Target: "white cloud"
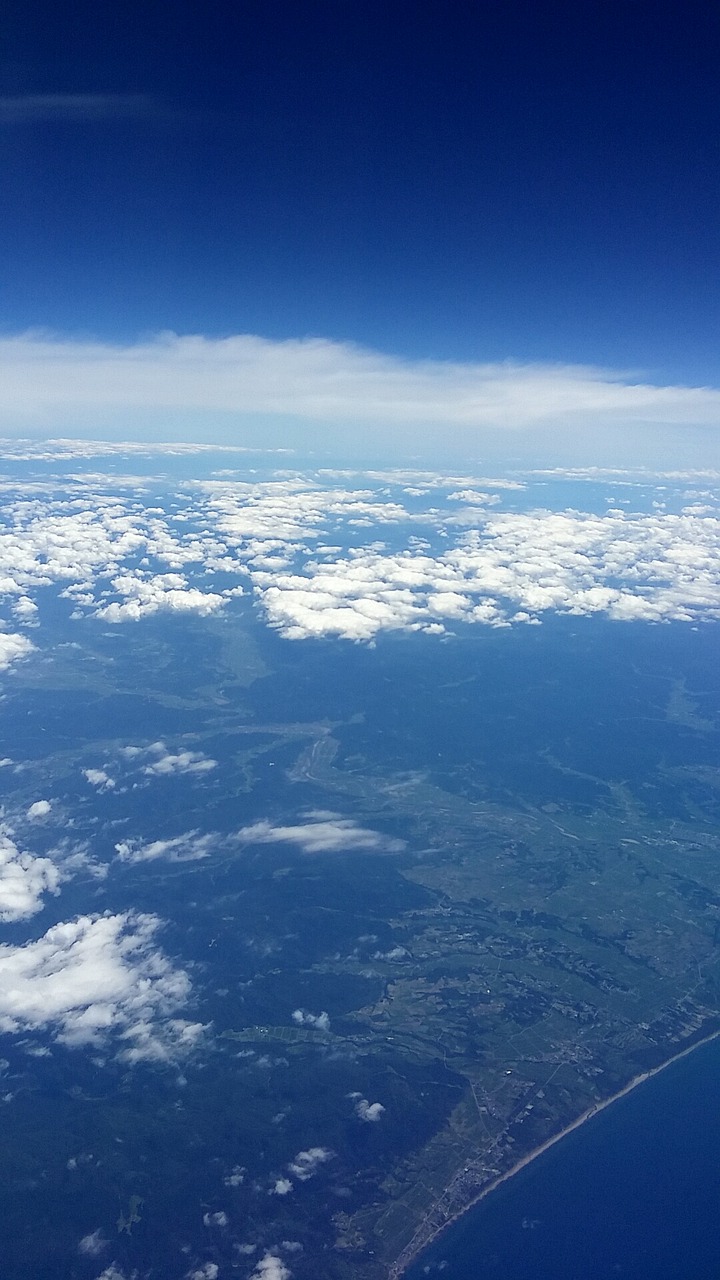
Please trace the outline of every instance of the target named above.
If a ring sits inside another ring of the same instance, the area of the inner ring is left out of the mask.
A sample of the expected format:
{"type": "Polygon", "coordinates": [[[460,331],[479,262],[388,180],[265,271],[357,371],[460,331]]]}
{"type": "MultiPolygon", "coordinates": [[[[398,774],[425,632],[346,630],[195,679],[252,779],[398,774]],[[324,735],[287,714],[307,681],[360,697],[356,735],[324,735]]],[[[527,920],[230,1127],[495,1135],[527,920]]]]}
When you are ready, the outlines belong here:
{"type": "Polygon", "coordinates": [[[28,596],[19,596],[13,605],[13,613],[19,622],[30,623],[34,623],[38,612],[38,607],[28,596]]]}
{"type": "Polygon", "coordinates": [[[240,830],[237,836],[246,843],[257,844],[286,843],[297,845],[305,854],[320,854],[355,850],[386,853],[400,853],[405,846],[404,841],[392,838],[370,829],[361,827],[351,819],[343,818],[338,814],[324,814],[317,817],[310,815],[308,821],[295,825],[275,825],[264,819],[240,830]]]}
{"type": "Polygon", "coordinates": [[[251,1280],[290,1280],[291,1272],[278,1256],[267,1250],[263,1257],[259,1260],[251,1276],[251,1280]]]}
{"type": "Polygon", "coordinates": [[[107,790],[115,787],[115,780],[109,776],[105,770],[89,768],[82,771],[84,776],[89,784],[101,790],[107,790]]]}
{"type": "Polygon", "coordinates": [[[206,1227],[216,1226],[219,1227],[225,1227],[229,1224],[227,1214],[223,1211],[217,1211],[212,1213],[208,1212],[203,1215],[203,1222],[206,1227]]]}
{"type": "Polygon", "coordinates": [[[206,757],[203,753],[186,750],[174,754],[168,751],[164,742],[159,741],[151,745],[148,750],[154,758],[142,769],[145,774],[158,776],[182,773],[201,774],[212,770],[217,767],[217,761],[206,757]]]}
{"type": "Polygon", "coordinates": [[[219,1265],[213,1262],[207,1262],[196,1269],[195,1268],[186,1273],[186,1280],[217,1280],[219,1273],[219,1265]]]}
{"type": "Polygon", "coordinates": [[[32,803],[29,807],[26,815],[29,820],[34,821],[42,819],[50,814],[52,806],[50,801],[44,799],[32,803]]]}
{"type": "Polygon", "coordinates": [[[38,124],[44,122],[95,122],[104,120],[161,118],[168,114],[158,101],[149,95],[134,93],[109,94],[87,93],[37,93],[18,95],[3,95],[0,99],[0,124],[38,124]]]}
{"type": "MultiPolygon", "coordinates": [[[[584,614],[602,613],[616,620],[694,620],[720,616],[720,521],[698,504],[677,515],[667,511],[637,514],[614,507],[601,516],[574,510],[500,511],[476,505],[457,508],[457,501],[499,493],[500,479],[394,471],[356,473],[324,472],[320,479],[285,473],[270,482],[220,479],[184,484],[171,512],[150,505],[140,493],[102,493],[82,482],[75,497],[30,494],[15,498],[4,507],[0,543],[0,592],[12,601],[27,600],[42,587],[55,584],[75,606],[75,617],[89,613],[113,623],[136,621],[162,610],[203,615],[220,611],[242,590],[237,577],[248,578],[268,624],[289,639],[336,637],[369,643],[386,631],[419,631],[439,635],[458,626],[533,623],[548,611],[584,614]],[[436,505],[412,514],[395,500],[400,480],[421,476],[436,505]],[[375,487],[343,489],[336,481],[359,475],[375,487]],[[393,526],[386,542],[377,537],[387,526],[393,526]]],[[[160,744],[142,763],[148,774],[210,772],[213,764],[201,752],[160,744]]],[[[25,637],[0,631],[0,667],[32,650],[25,637]]],[[[535,479],[624,480],[592,467],[576,473],[545,472],[535,479]]]]}
{"type": "Polygon", "coordinates": [[[121,861],[129,863],[137,863],[154,861],[162,859],[172,862],[185,862],[201,860],[209,856],[221,844],[221,838],[215,833],[200,834],[196,829],[171,838],[144,843],[138,840],[128,840],[116,843],[115,849],[121,861]]]}
{"type": "Polygon", "coordinates": [[[224,603],[224,596],[188,586],[185,576],[175,573],[162,574],[149,578],[143,578],[134,572],[116,576],[112,581],[112,589],[124,598],[123,602],[114,601],[97,610],[97,617],[111,623],[137,621],[160,611],[179,612],[192,612],[205,616],[220,609],[224,603]]]}
{"type": "Polygon", "coordinates": [[[29,918],[41,910],[43,893],[57,894],[62,877],[60,869],[47,857],[36,857],[17,848],[7,827],[0,827],[0,921],[9,922],[29,918]]]}
{"type": "Polygon", "coordinates": [[[599,516],[573,511],[555,512],[544,510],[527,512],[486,515],[480,527],[462,535],[456,544],[438,554],[416,549],[390,553],[366,548],[324,564],[309,562],[302,573],[253,574],[254,585],[271,624],[289,639],[329,636],[368,641],[384,630],[420,630],[441,633],[447,623],[465,622],[496,626],[531,619],[549,610],[588,616],[600,612],[616,620],[687,620],[720,617],[720,521],[706,516],[665,514],[631,515],[618,511],[599,516]]]}
{"type": "Polygon", "coordinates": [[[322,1031],[330,1031],[330,1019],[328,1014],[324,1011],[316,1015],[301,1009],[295,1009],[292,1014],[292,1019],[297,1025],[314,1027],[322,1031]]]}
{"type": "Polygon", "coordinates": [[[286,1196],[294,1190],[294,1185],[289,1179],[281,1178],[276,1180],[275,1184],[271,1189],[270,1194],[275,1194],[282,1197],[286,1196]]]}
{"type": "Polygon", "coordinates": [[[175,968],[156,943],[161,921],[153,915],[131,912],[86,916],[51,927],[41,938],[20,946],[0,945],[0,1030],[6,1033],[45,1031],[69,1047],[104,1044],[110,1035],[116,1036],[122,1057],[132,1062],[141,1059],[168,1060],[193,1045],[201,1029],[174,1016],[190,995],[190,981],[185,973],[175,968]]]}
{"type": "Polygon", "coordinates": [[[452,492],[447,495],[448,501],[453,501],[460,502],[474,506],[480,506],[497,505],[501,500],[499,495],[472,489],[465,489],[452,492]]]}
{"type": "Polygon", "coordinates": [[[375,1123],[380,1120],[385,1111],[385,1107],[379,1102],[369,1103],[368,1098],[360,1097],[355,1104],[355,1112],[360,1120],[370,1123],[375,1123]]]}
{"type": "MultiPolygon", "coordinates": [[[[27,622],[35,618],[33,592],[53,584],[62,588],[62,594],[74,604],[78,613],[94,612],[108,622],[136,621],[161,611],[206,614],[214,612],[242,589],[235,583],[221,594],[207,589],[206,571],[225,554],[225,542],[196,525],[188,527],[179,519],[149,505],[141,492],[97,492],[84,478],[76,484],[74,494],[59,496],[51,484],[36,494],[32,485],[15,484],[3,508],[0,530],[0,594],[10,597],[27,622]],[[199,582],[189,582],[188,571],[199,575],[199,582]]],[[[0,633],[0,666],[28,654],[33,647],[24,635],[0,633]]],[[[202,525],[203,512],[196,516],[202,525]]]]}
{"type": "Polygon", "coordinates": [[[275,415],[327,423],[375,423],[382,427],[426,425],[515,428],[565,422],[596,430],[613,423],[694,424],[716,427],[720,413],[720,393],[712,387],[657,386],[619,372],[585,366],[462,363],[422,360],[404,360],[352,345],[321,339],[274,341],[247,334],[221,339],[163,334],[154,339],[127,345],[64,339],[33,333],[0,339],[0,366],[4,388],[3,407],[9,423],[30,422],[51,430],[64,423],[114,414],[129,423],[142,411],[211,416],[219,413],[275,415]]]}
{"type": "Polygon", "coordinates": [[[288,1170],[301,1181],[306,1181],[313,1177],[319,1168],[334,1157],[334,1152],[328,1148],[318,1147],[313,1147],[303,1151],[300,1151],[288,1165],[288,1170]]]}
{"type": "Polygon", "coordinates": [[[81,1254],[88,1256],[95,1257],[99,1256],[108,1245],[108,1241],[104,1236],[101,1228],[97,1228],[95,1231],[86,1235],[79,1241],[78,1250],[81,1254]]]}
{"type": "Polygon", "coordinates": [[[0,670],[5,670],[14,662],[27,657],[36,647],[23,635],[16,633],[7,633],[0,630],[0,670]]]}

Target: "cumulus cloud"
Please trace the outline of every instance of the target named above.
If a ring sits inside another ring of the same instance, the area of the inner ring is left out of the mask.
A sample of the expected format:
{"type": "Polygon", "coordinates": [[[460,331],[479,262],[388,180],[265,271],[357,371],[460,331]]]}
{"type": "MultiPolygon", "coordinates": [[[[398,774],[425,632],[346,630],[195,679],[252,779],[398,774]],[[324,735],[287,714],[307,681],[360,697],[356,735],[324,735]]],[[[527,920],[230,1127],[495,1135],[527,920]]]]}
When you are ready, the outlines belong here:
{"type": "Polygon", "coordinates": [[[288,1170],[301,1181],[306,1181],[313,1177],[320,1167],[334,1157],[334,1152],[328,1148],[318,1147],[313,1147],[306,1150],[300,1151],[288,1165],[288,1170]]]}
{"type": "Polygon", "coordinates": [[[498,626],[531,620],[551,611],[583,615],[602,613],[615,620],[680,621],[720,617],[720,520],[706,516],[665,514],[633,515],[613,510],[600,517],[583,512],[538,510],[526,513],[501,513],[485,516],[478,527],[462,535],[454,546],[435,554],[425,549],[386,553],[369,547],[324,564],[309,562],[302,573],[254,574],[255,587],[271,624],[289,639],[329,636],[368,641],[385,629],[442,633],[449,622],[498,626]]]}
{"type": "Polygon", "coordinates": [[[222,608],[224,597],[216,593],[203,591],[194,587],[189,587],[185,576],[175,573],[160,574],[148,578],[132,572],[115,577],[112,581],[112,589],[124,598],[123,602],[113,601],[97,610],[97,617],[111,623],[137,621],[160,611],[185,613],[192,612],[205,616],[222,608]]]}
{"type": "Polygon", "coordinates": [[[106,790],[115,788],[115,781],[104,769],[97,769],[89,768],[82,771],[84,776],[89,784],[100,790],[106,790]]]}
{"type": "Polygon", "coordinates": [[[210,771],[217,767],[217,761],[206,757],[203,753],[186,750],[175,753],[169,752],[163,741],[158,741],[150,746],[147,750],[153,757],[144,767],[143,772],[148,775],[160,776],[181,773],[202,774],[210,771]]]}
{"type": "Polygon", "coordinates": [[[365,1122],[372,1123],[378,1122],[381,1118],[385,1111],[385,1107],[380,1102],[370,1103],[365,1097],[360,1097],[355,1103],[355,1112],[359,1119],[365,1122]]]}
{"type": "Polygon", "coordinates": [[[192,1269],[186,1273],[186,1280],[217,1280],[219,1273],[219,1265],[213,1262],[207,1262],[197,1268],[192,1269]]]}
{"type": "Polygon", "coordinates": [[[29,807],[26,815],[29,820],[33,821],[40,820],[46,817],[50,814],[52,806],[50,801],[44,799],[32,803],[29,807]]]}
{"type": "Polygon", "coordinates": [[[49,858],[36,856],[20,850],[14,842],[8,827],[0,827],[0,921],[7,922],[30,918],[42,909],[44,893],[58,894],[62,876],[61,871],[49,858]]]}
{"type": "Polygon", "coordinates": [[[13,613],[19,622],[33,625],[38,613],[38,605],[27,596],[19,596],[13,605],[13,613]]]}
{"type": "Polygon", "coordinates": [[[247,843],[256,844],[286,843],[297,846],[304,854],[318,854],[348,851],[364,851],[384,853],[399,853],[405,846],[405,842],[360,826],[354,820],[324,812],[308,815],[307,821],[294,825],[275,825],[267,820],[261,820],[239,831],[238,837],[247,843]]]}
{"type": "MultiPolygon", "coordinates": [[[[172,514],[137,494],[101,493],[83,480],[74,498],[45,491],[12,498],[4,507],[0,532],[0,594],[15,603],[54,583],[74,606],[74,617],[89,614],[114,623],[138,621],[157,612],[211,614],[227,606],[248,580],[268,624],[290,640],[331,637],[371,643],[384,631],[418,631],[438,635],[465,625],[503,626],[537,622],[545,613],[602,614],[617,620],[684,621],[720,617],[720,519],[698,501],[679,513],[657,509],[640,514],[613,507],[601,516],[575,510],[502,511],[486,500],[503,492],[500,479],[419,472],[334,472],[315,475],[283,474],[261,481],[221,478],[184,484],[172,514]],[[397,497],[402,481],[415,478],[415,492],[432,491],[434,506],[410,512],[397,497]],[[362,474],[364,487],[341,487],[362,474]],[[377,535],[390,525],[393,537],[381,541],[377,535]]],[[[209,772],[213,764],[199,752],[158,744],[142,763],[147,775],[209,772]]],[[[25,637],[0,631],[0,665],[27,655],[32,647],[25,637]]],[[[621,480],[623,473],[587,468],[581,473],[543,473],[534,479],[621,480]]],[[[505,487],[522,488],[522,481],[506,480],[505,487]]]]}
{"type": "Polygon", "coordinates": [[[251,1276],[251,1280],[290,1280],[291,1272],[283,1262],[280,1257],[267,1250],[263,1257],[259,1260],[251,1276]]]}
{"type": "MultiPolygon", "coordinates": [[[[243,590],[237,583],[220,593],[209,589],[204,574],[225,554],[226,542],[196,527],[186,528],[179,511],[174,518],[140,500],[142,493],[100,492],[90,486],[86,477],[77,482],[75,494],[59,496],[52,485],[15,484],[4,504],[0,524],[0,594],[10,598],[16,611],[19,605],[24,621],[34,621],[34,591],[55,584],[74,605],[77,613],[93,613],[109,622],[133,622],[160,612],[209,614],[243,590]],[[187,572],[194,572],[199,579],[191,583],[187,572]]],[[[0,633],[0,666],[31,653],[33,644],[23,635],[0,633]]],[[[115,490],[123,490],[114,479],[115,490]]]]}
{"type": "MultiPolygon", "coordinates": [[[[568,422],[588,429],[615,423],[694,424],[716,427],[720,409],[720,392],[712,388],[654,385],[616,371],[584,366],[506,363],[499,364],[404,360],[349,344],[320,339],[274,341],[248,334],[219,339],[163,334],[152,340],[122,345],[97,341],[67,340],[31,333],[0,339],[0,366],[4,390],[4,411],[9,422],[29,421],[52,429],[79,416],[115,413],[129,422],[141,411],[160,411],[207,416],[220,413],[275,415],[335,424],[363,422],[387,426],[432,424],[465,427],[518,428],[568,422]]],[[[7,106],[27,100],[3,100],[7,106]]]]}
{"type": "Polygon", "coordinates": [[[160,859],[177,863],[201,860],[207,857],[219,846],[221,839],[216,833],[200,834],[197,830],[191,830],[176,837],[144,843],[140,840],[127,840],[116,843],[115,849],[121,861],[131,863],[152,862],[160,859]]]}
{"type": "Polygon", "coordinates": [[[270,1194],[274,1194],[283,1197],[292,1192],[294,1188],[292,1181],[286,1178],[278,1178],[271,1189],[270,1194]]]}
{"type": "Polygon", "coordinates": [[[24,636],[18,633],[9,633],[0,631],[0,670],[5,670],[13,663],[28,656],[36,647],[24,636]]]}
{"type": "Polygon", "coordinates": [[[295,1009],[292,1014],[292,1019],[297,1025],[304,1026],[311,1026],[323,1031],[330,1031],[330,1019],[328,1013],[323,1011],[319,1014],[315,1015],[302,1009],[295,1009]]]}
{"type": "Polygon", "coordinates": [[[5,1033],[44,1031],[67,1046],[102,1045],[112,1036],[117,1040],[120,1056],[130,1061],[145,1060],[166,1061],[193,1045],[201,1029],[174,1016],[190,995],[190,981],[183,971],[175,968],[156,943],[161,923],[155,915],[131,912],[115,914],[90,915],[53,926],[40,938],[20,946],[0,945],[0,1029],[5,1033]]]}
{"type": "Polygon", "coordinates": [[[219,1273],[219,1265],[213,1262],[207,1262],[197,1268],[192,1269],[186,1273],[186,1280],[217,1280],[219,1273]]]}

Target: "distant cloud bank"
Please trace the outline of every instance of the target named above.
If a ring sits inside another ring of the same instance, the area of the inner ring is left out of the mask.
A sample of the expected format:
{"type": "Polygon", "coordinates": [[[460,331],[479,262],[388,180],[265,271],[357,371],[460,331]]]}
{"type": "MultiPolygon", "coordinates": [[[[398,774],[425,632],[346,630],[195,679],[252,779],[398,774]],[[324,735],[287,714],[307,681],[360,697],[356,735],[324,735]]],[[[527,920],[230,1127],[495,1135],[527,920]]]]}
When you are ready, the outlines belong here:
{"type": "MultiPolygon", "coordinates": [[[[3,420],[15,434],[27,429],[52,431],[72,424],[79,414],[132,424],[133,415],[174,412],[187,416],[227,414],[308,421],[321,424],[374,424],[386,428],[443,425],[466,429],[481,428],[519,429],[576,424],[584,429],[628,423],[670,426],[716,426],[720,421],[720,389],[655,384],[621,371],[563,364],[477,363],[403,359],[353,345],[320,338],[275,341],[252,335],[211,338],[167,333],[126,345],[32,332],[0,339],[0,373],[3,383],[3,420]]],[[[85,109],[93,104],[26,99],[23,111],[85,109]]],[[[5,110],[20,111],[20,99],[15,106],[5,100],[5,110]]]]}

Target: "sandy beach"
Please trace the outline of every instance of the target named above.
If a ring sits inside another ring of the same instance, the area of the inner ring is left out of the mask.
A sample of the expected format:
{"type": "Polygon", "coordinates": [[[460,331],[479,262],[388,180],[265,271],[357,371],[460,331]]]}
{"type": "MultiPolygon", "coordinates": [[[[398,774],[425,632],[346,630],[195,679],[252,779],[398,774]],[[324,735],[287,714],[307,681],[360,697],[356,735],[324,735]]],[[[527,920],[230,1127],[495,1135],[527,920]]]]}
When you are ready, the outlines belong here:
{"type": "Polygon", "coordinates": [[[692,1053],[697,1049],[712,1042],[720,1037],[720,1028],[683,1049],[661,1064],[632,1078],[624,1087],[609,1097],[594,1104],[569,1125],[519,1160],[511,1168],[488,1184],[459,1212],[451,1216],[431,1235],[426,1239],[418,1241],[418,1232],[388,1271],[389,1280],[399,1280],[420,1254],[477,1205],[542,1155],[590,1120],[649,1080],[692,1053]]]}

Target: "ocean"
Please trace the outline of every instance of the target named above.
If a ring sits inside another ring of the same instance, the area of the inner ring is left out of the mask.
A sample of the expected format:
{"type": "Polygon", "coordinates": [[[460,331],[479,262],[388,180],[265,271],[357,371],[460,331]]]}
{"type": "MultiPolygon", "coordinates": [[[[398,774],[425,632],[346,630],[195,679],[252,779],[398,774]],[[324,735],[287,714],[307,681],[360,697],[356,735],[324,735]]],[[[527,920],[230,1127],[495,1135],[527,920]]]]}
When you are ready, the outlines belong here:
{"type": "Polygon", "coordinates": [[[717,1280],[720,1276],[720,1041],[716,1040],[678,1061],[569,1135],[466,1215],[429,1249],[407,1274],[407,1280],[443,1275],[446,1280],[717,1280]]]}

